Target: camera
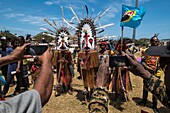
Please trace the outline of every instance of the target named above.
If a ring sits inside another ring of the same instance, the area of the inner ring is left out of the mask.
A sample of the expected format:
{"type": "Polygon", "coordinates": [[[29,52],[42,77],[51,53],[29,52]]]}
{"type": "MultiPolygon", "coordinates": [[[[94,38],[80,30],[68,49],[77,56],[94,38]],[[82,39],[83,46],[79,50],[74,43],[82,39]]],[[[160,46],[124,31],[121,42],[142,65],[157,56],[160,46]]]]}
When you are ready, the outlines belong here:
{"type": "Polygon", "coordinates": [[[43,54],[48,48],[48,45],[30,45],[26,47],[25,54],[26,55],[38,56],[43,54]]]}
{"type": "Polygon", "coordinates": [[[129,66],[130,64],[129,60],[128,59],[126,56],[110,56],[109,59],[109,67],[116,67],[129,66]]]}

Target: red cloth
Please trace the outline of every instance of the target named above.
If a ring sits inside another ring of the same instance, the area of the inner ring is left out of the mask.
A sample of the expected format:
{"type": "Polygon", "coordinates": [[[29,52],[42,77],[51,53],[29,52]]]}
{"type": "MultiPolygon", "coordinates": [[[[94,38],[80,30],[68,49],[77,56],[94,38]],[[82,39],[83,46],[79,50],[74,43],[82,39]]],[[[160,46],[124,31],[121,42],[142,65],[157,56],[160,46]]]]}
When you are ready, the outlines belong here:
{"type": "Polygon", "coordinates": [[[34,65],[32,65],[31,70],[34,71],[38,68],[34,65]]]}

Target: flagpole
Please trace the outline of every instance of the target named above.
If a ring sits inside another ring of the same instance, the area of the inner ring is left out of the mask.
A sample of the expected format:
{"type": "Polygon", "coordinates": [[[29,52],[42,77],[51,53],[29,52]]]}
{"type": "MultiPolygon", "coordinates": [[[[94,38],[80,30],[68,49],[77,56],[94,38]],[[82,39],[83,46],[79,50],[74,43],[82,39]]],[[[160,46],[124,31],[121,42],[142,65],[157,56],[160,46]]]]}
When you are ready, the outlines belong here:
{"type": "MultiPolygon", "coordinates": [[[[132,36],[133,42],[135,42],[136,32],[136,28],[133,28],[133,35],[132,36]]],[[[136,0],[136,4],[135,6],[137,9],[138,5],[138,0],[136,0]]]]}
{"type": "Polygon", "coordinates": [[[123,40],[124,31],[124,27],[122,25],[121,32],[121,52],[122,52],[123,40]]]}
{"type": "MultiPolygon", "coordinates": [[[[136,28],[133,28],[133,32],[132,39],[133,43],[135,43],[136,33],[136,28]]],[[[135,6],[137,9],[138,5],[138,0],[136,0],[136,4],[135,6]]],[[[132,51],[133,54],[134,50],[134,48],[132,51]]]]}
{"type": "MultiPolygon", "coordinates": [[[[124,27],[122,25],[121,30],[121,40],[120,38],[121,42],[121,52],[122,52],[123,40],[124,31],[124,27]]],[[[123,5],[124,5],[123,1],[122,4],[123,5]]]]}

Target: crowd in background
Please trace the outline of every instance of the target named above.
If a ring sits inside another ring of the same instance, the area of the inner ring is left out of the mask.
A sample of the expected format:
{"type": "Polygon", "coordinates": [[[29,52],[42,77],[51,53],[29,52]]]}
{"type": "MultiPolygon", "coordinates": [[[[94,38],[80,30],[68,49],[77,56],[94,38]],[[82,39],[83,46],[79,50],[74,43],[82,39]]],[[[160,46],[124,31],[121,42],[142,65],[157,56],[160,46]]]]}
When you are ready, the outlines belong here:
{"type": "MultiPolygon", "coordinates": [[[[38,61],[37,57],[32,60],[33,61],[26,59],[16,62],[11,63],[1,67],[1,71],[0,94],[0,100],[5,100],[5,96],[6,97],[10,87],[14,87],[15,84],[15,90],[11,96],[14,96],[26,91],[29,89],[31,83],[35,82],[39,72],[40,72],[41,65],[38,61]],[[31,82],[28,77],[30,74],[32,79],[31,82]]],[[[145,54],[145,49],[146,51],[147,47],[145,44],[137,46],[134,45],[134,43],[130,43],[127,41],[123,40],[123,44],[121,44],[121,40],[114,42],[111,40],[99,40],[98,44],[96,48],[99,53],[99,57],[100,61],[108,55],[117,55],[121,54],[120,51],[127,51],[130,53],[135,54],[136,52],[140,52],[141,54],[141,58],[137,60],[142,63],[145,67],[148,70],[156,76],[157,75],[158,75],[159,67],[159,62],[158,58],[147,58],[145,54]]],[[[18,37],[11,40],[7,40],[6,37],[1,37],[1,47],[0,49],[1,57],[3,57],[12,53],[16,47],[22,46],[25,43],[32,43],[30,37],[25,38],[22,36],[18,36],[18,37]]],[[[120,96],[120,90],[116,89],[115,83],[118,78],[115,76],[119,74],[114,70],[120,70],[117,68],[111,69],[112,76],[109,78],[109,82],[107,86],[109,91],[117,93],[117,96],[120,96]]],[[[123,81],[123,86],[125,89],[127,94],[131,89],[132,91],[132,86],[131,82],[130,77],[127,71],[121,69],[122,77],[120,81],[123,81]],[[126,78],[129,78],[127,79],[126,79],[126,83],[124,83],[125,79],[126,78]],[[124,77],[124,76],[128,76],[129,77],[124,77]],[[127,86],[128,83],[129,86],[127,86]]],[[[78,62],[76,56],[77,58],[77,55],[80,50],[77,47],[72,50],[70,49],[74,63],[74,64],[78,62]]],[[[159,46],[159,42],[158,38],[155,36],[151,38],[150,43],[151,41],[151,46],[159,46]]],[[[147,92],[144,88],[143,96],[143,100],[140,104],[146,105],[147,97],[147,92]]],[[[155,96],[153,96],[153,109],[157,111],[157,100],[155,96]]],[[[74,78],[74,68],[72,68],[72,75],[74,78]]],[[[42,43],[48,43],[43,39],[42,39],[42,43]]],[[[160,76],[156,77],[160,78],[160,76]]],[[[123,98],[122,96],[119,98],[123,98]]],[[[144,84],[145,86],[145,81],[144,84]]]]}

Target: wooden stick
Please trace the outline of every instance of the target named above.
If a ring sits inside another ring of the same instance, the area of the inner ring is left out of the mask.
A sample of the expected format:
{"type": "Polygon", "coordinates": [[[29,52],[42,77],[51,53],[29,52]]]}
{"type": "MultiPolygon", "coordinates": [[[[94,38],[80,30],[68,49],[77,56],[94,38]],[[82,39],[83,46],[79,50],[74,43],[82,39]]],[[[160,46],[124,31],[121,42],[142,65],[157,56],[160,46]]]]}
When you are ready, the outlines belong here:
{"type": "MultiPolygon", "coordinates": [[[[83,86],[85,89],[85,84],[84,86],[85,82],[84,84],[84,79],[82,70],[82,68],[83,70],[82,65],[80,61],[80,73],[82,77],[83,82],[83,86]]],[[[85,103],[87,106],[87,97],[86,96],[88,95],[85,95],[85,103]]]]}
{"type": "Polygon", "coordinates": [[[124,87],[121,75],[121,68],[119,66],[118,70],[118,74],[120,81],[123,91],[124,96],[127,103],[127,96],[125,87],[124,87]]]}

